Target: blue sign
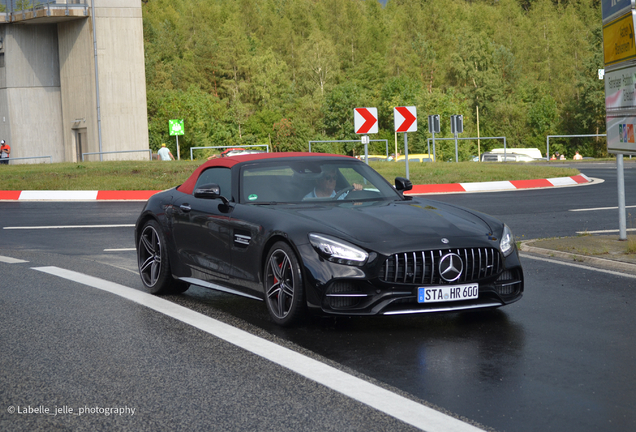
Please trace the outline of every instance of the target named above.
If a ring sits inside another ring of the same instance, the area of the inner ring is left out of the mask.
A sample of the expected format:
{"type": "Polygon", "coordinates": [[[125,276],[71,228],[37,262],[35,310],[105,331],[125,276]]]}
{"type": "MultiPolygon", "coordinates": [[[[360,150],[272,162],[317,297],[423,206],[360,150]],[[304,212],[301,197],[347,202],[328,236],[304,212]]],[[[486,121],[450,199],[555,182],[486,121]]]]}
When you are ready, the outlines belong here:
{"type": "Polygon", "coordinates": [[[628,12],[633,6],[633,0],[602,0],[602,16],[604,24],[610,18],[617,18],[622,15],[628,12]]]}

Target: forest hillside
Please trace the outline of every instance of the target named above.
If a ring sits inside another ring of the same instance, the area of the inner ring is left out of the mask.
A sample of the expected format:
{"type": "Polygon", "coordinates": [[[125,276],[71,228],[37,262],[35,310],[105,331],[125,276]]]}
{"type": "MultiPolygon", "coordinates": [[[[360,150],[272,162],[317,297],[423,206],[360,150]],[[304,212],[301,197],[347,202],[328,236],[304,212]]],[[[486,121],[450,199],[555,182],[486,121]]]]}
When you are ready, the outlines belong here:
{"type": "MultiPolygon", "coordinates": [[[[394,106],[417,106],[418,131],[408,135],[409,153],[427,153],[427,115],[440,114],[442,130],[436,137],[450,137],[450,115],[464,115],[464,137],[506,137],[508,147],[537,147],[545,152],[546,134],[605,134],[604,85],[597,72],[603,66],[600,0],[389,0],[384,7],[378,0],[143,0],[143,13],[150,144],[156,151],[164,141],[174,148],[174,137],[168,136],[168,119],[184,118],[186,134],[179,138],[182,157],[189,157],[189,147],[268,144],[273,151],[307,150],[309,140],[358,140],[353,124],[353,107],[378,107],[380,131],[370,139],[387,139],[392,150],[395,141],[393,113],[394,106]]],[[[585,138],[549,141],[551,149],[571,157],[577,149],[585,156],[605,156],[606,140],[585,138]]],[[[364,151],[360,143],[313,144],[312,150],[356,154],[364,151]]],[[[437,142],[437,160],[454,159],[454,141],[437,142]]],[[[460,161],[477,154],[477,141],[460,141],[460,161]]],[[[481,150],[503,146],[501,141],[481,140],[481,150]]],[[[385,143],[372,142],[369,152],[385,154],[385,143]]],[[[400,133],[396,140],[402,153],[403,139],[400,133]]],[[[195,157],[203,157],[211,150],[195,152],[195,157]]]]}

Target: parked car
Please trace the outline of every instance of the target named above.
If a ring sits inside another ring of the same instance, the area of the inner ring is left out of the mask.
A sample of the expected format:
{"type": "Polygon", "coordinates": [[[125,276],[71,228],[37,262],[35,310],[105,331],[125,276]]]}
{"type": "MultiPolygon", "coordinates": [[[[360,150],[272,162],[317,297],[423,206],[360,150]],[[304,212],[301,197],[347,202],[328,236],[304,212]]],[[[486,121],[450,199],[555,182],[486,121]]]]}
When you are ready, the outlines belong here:
{"type": "Polygon", "coordinates": [[[408,179],[397,177],[393,186],[366,164],[352,157],[311,153],[264,153],[212,159],[203,164],[180,186],[155,194],[149,199],[136,222],[135,233],[139,272],[145,289],[153,294],[173,294],[185,292],[191,284],[239,295],[264,302],[273,321],[281,325],[292,325],[309,312],[333,315],[387,315],[458,311],[499,307],[520,300],[524,290],[524,277],[513,234],[505,224],[488,215],[450,204],[403,195],[413,187],[408,179]]]}
{"type": "MultiPolygon", "coordinates": [[[[409,154],[408,156],[410,164],[412,162],[430,162],[434,161],[434,159],[433,155],[429,154],[409,154]]],[[[405,161],[405,155],[402,155],[398,156],[397,161],[405,161]]]]}
{"type": "Polygon", "coordinates": [[[221,153],[219,157],[223,157],[234,156],[245,154],[251,154],[264,153],[266,152],[262,150],[258,150],[239,148],[233,148],[225,150],[221,153]]]}
{"type": "MultiPolygon", "coordinates": [[[[369,161],[387,161],[388,156],[384,155],[368,154],[370,155],[367,155],[369,161]]],[[[364,153],[363,155],[356,156],[358,159],[364,161],[365,159],[364,153]]]]}

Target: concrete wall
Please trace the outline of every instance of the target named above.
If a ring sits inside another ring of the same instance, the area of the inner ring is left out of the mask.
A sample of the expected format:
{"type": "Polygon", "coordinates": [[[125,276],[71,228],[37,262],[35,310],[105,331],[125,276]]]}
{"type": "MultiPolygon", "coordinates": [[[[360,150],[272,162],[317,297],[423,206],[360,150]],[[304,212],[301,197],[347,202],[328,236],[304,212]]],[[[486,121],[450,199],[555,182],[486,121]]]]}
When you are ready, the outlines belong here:
{"type": "MultiPolygon", "coordinates": [[[[57,46],[57,25],[41,25],[32,27],[13,25],[2,25],[4,56],[4,67],[0,78],[0,138],[5,139],[12,149],[11,157],[52,156],[54,162],[64,161],[64,144],[63,140],[59,69],[57,46]]],[[[40,159],[25,162],[38,163],[44,160],[40,159]]]]}
{"type": "MultiPolygon", "coordinates": [[[[95,21],[101,122],[98,123],[93,36],[93,22],[90,16],[71,19],[41,18],[0,25],[0,37],[4,34],[0,57],[0,138],[4,138],[12,146],[12,157],[42,156],[53,155],[53,162],[78,161],[76,146],[79,132],[84,133],[83,152],[99,152],[99,125],[101,124],[101,152],[149,150],[141,0],[95,0],[95,21]],[[4,50],[4,67],[2,67],[2,50],[4,50]]],[[[148,159],[148,152],[105,154],[102,160],[148,159]]],[[[11,163],[39,163],[43,160],[17,161],[11,163]]],[[[86,160],[99,160],[99,156],[87,156],[86,160]]]]}
{"type": "MultiPolygon", "coordinates": [[[[149,148],[145,71],[141,0],[97,0],[95,16],[97,33],[98,61],[102,126],[102,139],[104,151],[136,150],[149,148]]],[[[118,159],[131,159],[148,158],[147,153],[119,154],[118,159]]]]}
{"type": "MultiPolygon", "coordinates": [[[[87,142],[82,151],[87,152],[99,152],[97,120],[93,46],[92,39],[92,28],[90,19],[76,20],[58,24],[58,33],[62,110],[62,121],[64,133],[65,161],[77,161],[76,148],[76,134],[80,129],[87,128],[87,142]]],[[[85,160],[99,160],[99,156],[88,158],[85,160]]]]}

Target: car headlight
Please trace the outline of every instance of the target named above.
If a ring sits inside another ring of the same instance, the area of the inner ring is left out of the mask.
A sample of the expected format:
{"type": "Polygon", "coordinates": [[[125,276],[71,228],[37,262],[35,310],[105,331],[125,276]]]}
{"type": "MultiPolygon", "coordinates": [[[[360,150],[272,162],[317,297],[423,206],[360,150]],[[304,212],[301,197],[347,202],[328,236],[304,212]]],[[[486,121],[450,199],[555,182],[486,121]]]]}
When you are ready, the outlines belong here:
{"type": "Polygon", "coordinates": [[[504,224],[503,234],[500,243],[500,249],[502,253],[506,256],[510,255],[514,249],[514,237],[511,230],[508,226],[504,224]]]}
{"type": "Polygon", "coordinates": [[[325,235],[310,233],[309,238],[310,242],[322,257],[332,262],[348,265],[355,265],[359,266],[364,265],[368,258],[368,253],[365,251],[349,243],[339,239],[325,235]]]}

